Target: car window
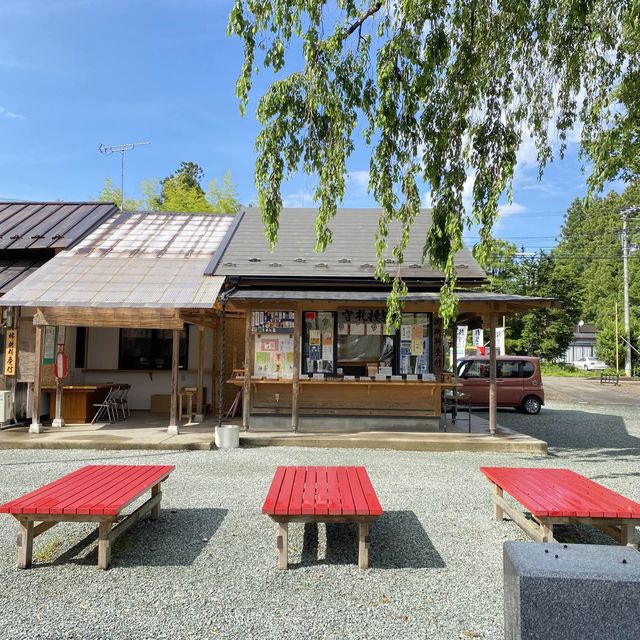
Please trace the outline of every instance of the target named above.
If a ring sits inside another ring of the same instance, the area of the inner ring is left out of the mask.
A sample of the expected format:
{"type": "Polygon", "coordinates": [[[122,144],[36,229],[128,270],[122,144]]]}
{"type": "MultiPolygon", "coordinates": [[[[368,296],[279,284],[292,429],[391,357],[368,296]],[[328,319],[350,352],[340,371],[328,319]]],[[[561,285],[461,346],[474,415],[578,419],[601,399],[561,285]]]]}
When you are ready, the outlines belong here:
{"type": "Polygon", "coordinates": [[[479,361],[471,361],[466,368],[462,371],[462,376],[466,378],[489,378],[489,365],[487,362],[479,361]]]}
{"type": "Polygon", "coordinates": [[[526,361],[522,363],[522,377],[524,378],[528,378],[534,375],[534,369],[535,371],[534,365],[530,362],[526,361]]]}
{"type": "Polygon", "coordinates": [[[499,361],[497,364],[497,377],[502,378],[520,378],[520,369],[518,361],[499,361]]]}

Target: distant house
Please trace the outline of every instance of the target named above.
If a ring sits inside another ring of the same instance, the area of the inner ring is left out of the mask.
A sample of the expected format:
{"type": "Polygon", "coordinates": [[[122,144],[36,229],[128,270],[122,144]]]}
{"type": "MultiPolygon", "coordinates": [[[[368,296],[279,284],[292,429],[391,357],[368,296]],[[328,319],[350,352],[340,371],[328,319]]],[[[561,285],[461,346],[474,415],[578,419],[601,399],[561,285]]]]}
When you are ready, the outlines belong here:
{"type": "Polygon", "coordinates": [[[584,357],[595,357],[596,333],[596,326],[593,324],[583,324],[581,325],[575,325],[573,329],[573,338],[565,354],[564,361],[567,363],[571,363],[584,357]]]}

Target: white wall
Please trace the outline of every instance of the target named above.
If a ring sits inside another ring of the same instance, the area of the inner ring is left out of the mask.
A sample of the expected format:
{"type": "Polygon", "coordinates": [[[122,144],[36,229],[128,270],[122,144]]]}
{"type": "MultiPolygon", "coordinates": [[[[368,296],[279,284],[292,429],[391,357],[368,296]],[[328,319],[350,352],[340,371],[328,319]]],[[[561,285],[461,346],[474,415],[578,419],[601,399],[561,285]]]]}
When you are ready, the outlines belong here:
{"type": "MultiPolygon", "coordinates": [[[[131,389],[128,398],[131,409],[148,410],[150,407],[150,396],[157,394],[170,394],[171,371],[118,371],[119,329],[99,328],[88,328],[87,360],[86,371],[75,370],[75,330],[72,341],[68,336],[67,343],[73,342],[73,360],[71,356],[71,349],[68,350],[71,371],[69,384],[92,384],[114,382],[131,384],[131,389]]],[[[199,331],[197,326],[189,325],[189,348],[187,370],[179,370],[179,386],[196,386],[198,359],[199,331]]],[[[208,328],[205,332],[205,368],[204,385],[206,389],[206,402],[211,403],[212,335],[213,331],[208,328]]]]}

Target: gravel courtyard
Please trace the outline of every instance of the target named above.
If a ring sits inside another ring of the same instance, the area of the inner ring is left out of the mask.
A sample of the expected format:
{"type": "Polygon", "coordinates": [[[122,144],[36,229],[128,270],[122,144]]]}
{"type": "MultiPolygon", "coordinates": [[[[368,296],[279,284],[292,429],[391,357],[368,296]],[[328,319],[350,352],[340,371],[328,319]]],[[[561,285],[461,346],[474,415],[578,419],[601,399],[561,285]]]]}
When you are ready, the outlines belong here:
{"type": "MultiPolygon", "coordinates": [[[[160,521],[139,523],[116,543],[111,571],[98,572],[95,525],[60,524],[36,539],[34,568],[22,572],[15,569],[16,522],[8,516],[0,516],[0,638],[102,638],[106,639],[189,638],[371,638],[410,639],[502,638],[502,542],[525,538],[513,523],[492,521],[489,484],[478,471],[480,465],[545,466],[568,467],[640,501],[640,418],[634,406],[612,408],[554,403],[535,417],[509,411],[499,412],[499,423],[550,442],[549,457],[516,454],[422,453],[376,450],[260,448],[223,452],[118,452],[13,450],[0,452],[0,503],[89,463],[168,463],[178,467],[164,486],[163,511],[160,521]],[[276,571],[275,525],[259,512],[276,464],[365,464],[386,512],[371,529],[370,571],[358,571],[355,527],[347,525],[290,525],[290,571],[276,571]]],[[[565,541],[612,541],[588,528],[566,528],[558,532],[565,541]]]]}

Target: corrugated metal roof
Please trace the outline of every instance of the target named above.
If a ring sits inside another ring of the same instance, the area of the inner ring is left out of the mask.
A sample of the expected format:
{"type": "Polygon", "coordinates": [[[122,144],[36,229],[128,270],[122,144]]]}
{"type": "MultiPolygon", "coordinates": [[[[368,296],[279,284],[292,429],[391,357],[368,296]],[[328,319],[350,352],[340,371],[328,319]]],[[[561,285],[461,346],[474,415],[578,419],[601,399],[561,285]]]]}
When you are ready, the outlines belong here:
{"type": "Polygon", "coordinates": [[[61,252],[2,299],[4,305],[53,307],[58,306],[103,307],[212,308],[224,281],[224,277],[207,277],[202,274],[225,234],[234,217],[211,214],[180,214],[132,212],[113,215],[70,250],[61,252]]]}
{"type": "Polygon", "coordinates": [[[107,217],[117,211],[116,205],[112,203],[82,202],[71,203],[67,202],[0,202],[0,250],[49,249],[65,249],[103,221],[107,217]]]}
{"type": "MultiPolygon", "coordinates": [[[[386,302],[388,295],[388,291],[326,291],[304,290],[263,290],[253,289],[232,290],[227,296],[228,299],[241,301],[248,300],[299,300],[359,302],[386,302]]],[[[477,291],[465,291],[456,291],[456,295],[461,302],[498,302],[520,304],[532,306],[550,306],[557,307],[561,306],[559,300],[552,298],[546,298],[477,291]]],[[[403,300],[407,302],[439,302],[440,297],[438,292],[410,292],[403,300]]]]}
{"type": "Polygon", "coordinates": [[[4,294],[12,288],[24,280],[46,262],[43,260],[0,260],[0,295],[4,294]]]}
{"type": "MultiPolygon", "coordinates": [[[[222,255],[208,268],[207,273],[231,276],[331,278],[373,278],[376,260],[374,244],[381,209],[339,209],[329,226],[333,233],[333,241],[324,253],[314,253],[316,208],[283,209],[280,215],[280,226],[278,243],[273,253],[269,250],[258,208],[244,209],[244,215],[222,255]]],[[[432,223],[430,210],[422,210],[413,225],[411,237],[400,272],[404,279],[442,279],[443,274],[422,263],[422,252],[427,233],[432,223]]],[[[456,256],[459,280],[483,280],[486,276],[466,246],[456,256]]],[[[398,222],[389,225],[389,246],[393,247],[400,237],[401,230],[398,222]]],[[[391,261],[388,269],[395,274],[396,269],[391,261]]],[[[391,260],[391,250],[386,253],[391,260]]]]}

